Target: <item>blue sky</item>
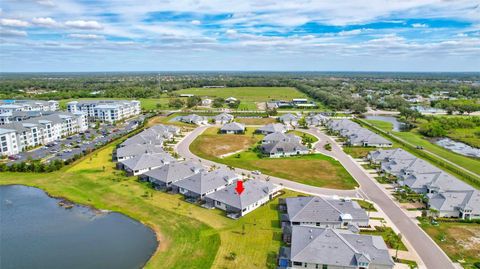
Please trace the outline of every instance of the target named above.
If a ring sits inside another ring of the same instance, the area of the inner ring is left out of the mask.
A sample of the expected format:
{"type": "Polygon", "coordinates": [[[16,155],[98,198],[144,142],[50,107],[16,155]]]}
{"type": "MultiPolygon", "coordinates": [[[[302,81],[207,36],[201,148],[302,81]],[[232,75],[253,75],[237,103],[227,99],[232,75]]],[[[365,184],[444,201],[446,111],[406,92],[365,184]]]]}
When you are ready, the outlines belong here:
{"type": "Polygon", "coordinates": [[[136,1],[126,0],[104,1],[96,0],[1,0],[0,8],[0,71],[6,72],[89,71],[156,71],[235,70],[329,71],[480,71],[480,1],[408,0],[330,1],[300,0],[293,1],[253,0],[234,1],[222,0],[163,1],[155,0],[136,1]]]}

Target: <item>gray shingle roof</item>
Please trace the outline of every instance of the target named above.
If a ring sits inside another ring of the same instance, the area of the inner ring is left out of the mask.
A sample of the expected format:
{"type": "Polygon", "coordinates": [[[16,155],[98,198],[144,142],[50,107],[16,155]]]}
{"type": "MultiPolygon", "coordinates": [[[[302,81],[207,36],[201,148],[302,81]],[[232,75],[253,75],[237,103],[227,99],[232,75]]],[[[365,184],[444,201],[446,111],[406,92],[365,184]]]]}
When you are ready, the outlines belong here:
{"type": "Polygon", "coordinates": [[[269,133],[280,132],[285,133],[287,130],[288,132],[288,127],[286,125],[279,123],[271,123],[257,129],[257,131],[259,131],[269,133]]]}
{"type": "Polygon", "coordinates": [[[121,158],[135,156],[141,155],[145,153],[163,153],[164,151],[161,145],[157,145],[137,144],[131,144],[124,147],[119,148],[116,150],[116,154],[117,158],[121,158]]]}
{"type": "Polygon", "coordinates": [[[312,196],[310,197],[300,197],[286,198],[287,211],[290,222],[319,222],[323,223],[330,222],[341,222],[343,216],[349,214],[352,218],[352,220],[368,220],[368,216],[365,210],[360,207],[356,201],[349,201],[329,199],[325,199],[321,197],[316,197],[312,196]]]}
{"type": "Polygon", "coordinates": [[[222,113],[213,117],[215,121],[232,121],[234,117],[233,115],[226,113],[222,113]]]}
{"type": "Polygon", "coordinates": [[[283,142],[297,142],[297,143],[301,142],[302,139],[299,137],[291,133],[286,134],[281,132],[275,132],[267,135],[262,139],[262,143],[267,143],[278,142],[282,141],[283,142]]]}
{"type": "Polygon", "coordinates": [[[203,171],[203,167],[198,163],[193,162],[189,161],[185,161],[183,162],[172,162],[161,167],[149,171],[144,174],[145,175],[156,181],[164,183],[168,183],[175,182],[190,176],[196,173],[203,171]]]}
{"type": "Polygon", "coordinates": [[[373,267],[372,265],[393,267],[394,263],[389,254],[386,244],[380,236],[375,236],[355,234],[346,230],[337,230],[329,228],[320,228],[297,226],[292,226],[292,233],[291,251],[290,255],[292,261],[299,261],[308,263],[319,264],[334,265],[340,267],[359,267],[358,262],[367,261],[371,264],[369,267],[373,267]]]}
{"type": "Polygon", "coordinates": [[[243,185],[245,189],[240,196],[238,195],[235,189],[236,185],[231,185],[221,190],[215,192],[206,196],[209,198],[218,201],[238,209],[243,209],[253,204],[275,192],[279,190],[279,186],[269,182],[261,180],[247,180],[243,185]]]}
{"type": "Polygon", "coordinates": [[[244,131],[245,129],[245,125],[241,123],[233,122],[225,124],[221,127],[222,132],[223,131],[244,131]]]}
{"type": "Polygon", "coordinates": [[[285,153],[296,154],[296,152],[300,152],[303,153],[308,150],[308,148],[300,143],[296,142],[288,142],[278,141],[280,142],[275,142],[261,145],[261,149],[263,153],[270,154],[285,153]]]}
{"type": "Polygon", "coordinates": [[[223,168],[221,168],[213,171],[208,171],[195,174],[174,183],[174,185],[200,195],[214,190],[218,188],[226,185],[231,183],[239,177],[231,170],[223,168]]]}
{"type": "Polygon", "coordinates": [[[147,153],[120,162],[126,167],[133,171],[138,170],[147,169],[153,167],[157,167],[162,166],[168,163],[175,161],[173,157],[167,153],[158,153],[154,154],[147,153]]]}

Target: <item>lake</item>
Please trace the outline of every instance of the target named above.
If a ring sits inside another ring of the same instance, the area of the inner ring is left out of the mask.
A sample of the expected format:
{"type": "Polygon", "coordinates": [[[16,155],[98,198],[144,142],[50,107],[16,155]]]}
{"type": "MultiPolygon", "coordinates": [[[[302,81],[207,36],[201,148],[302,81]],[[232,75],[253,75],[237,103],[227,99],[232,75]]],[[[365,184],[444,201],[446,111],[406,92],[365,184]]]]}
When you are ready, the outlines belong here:
{"type": "Polygon", "coordinates": [[[0,186],[0,268],[5,269],[55,268],[84,269],[104,269],[108,268],[125,269],[142,268],[156,249],[158,244],[154,233],[151,229],[136,221],[122,214],[102,212],[87,207],[76,205],[69,209],[59,206],[60,200],[51,198],[43,191],[37,188],[18,185],[0,186]]]}
{"type": "Polygon", "coordinates": [[[366,114],[365,119],[370,120],[377,120],[389,122],[393,124],[393,131],[401,131],[403,127],[404,129],[405,123],[398,121],[396,117],[392,116],[380,115],[367,115],[366,114]]]}

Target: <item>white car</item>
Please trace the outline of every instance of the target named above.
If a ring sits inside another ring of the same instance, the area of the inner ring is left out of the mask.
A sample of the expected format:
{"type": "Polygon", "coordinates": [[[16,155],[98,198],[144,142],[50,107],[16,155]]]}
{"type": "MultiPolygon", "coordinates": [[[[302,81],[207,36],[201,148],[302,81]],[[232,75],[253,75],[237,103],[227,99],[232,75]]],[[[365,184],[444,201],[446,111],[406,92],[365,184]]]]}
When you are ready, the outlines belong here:
{"type": "Polygon", "coordinates": [[[251,174],[257,175],[261,175],[262,173],[260,171],[256,170],[251,172],[253,173],[251,174]]]}

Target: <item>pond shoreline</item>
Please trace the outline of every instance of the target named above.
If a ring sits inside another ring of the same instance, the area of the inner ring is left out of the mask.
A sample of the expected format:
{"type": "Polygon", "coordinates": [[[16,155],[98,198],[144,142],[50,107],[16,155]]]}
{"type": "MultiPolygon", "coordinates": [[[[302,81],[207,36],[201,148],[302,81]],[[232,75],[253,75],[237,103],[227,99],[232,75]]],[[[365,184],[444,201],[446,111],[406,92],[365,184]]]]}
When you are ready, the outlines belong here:
{"type": "Polygon", "coordinates": [[[162,244],[163,240],[162,241],[163,236],[159,230],[155,226],[151,225],[131,216],[124,212],[104,209],[100,209],[90,204],[85,204],[76,202],[62,195],[55,195],[50,192],[44,188],[35,184],[31,185],[14,183],[10,183],[4,184],[0,181],[0,187],[7,186],[19,186],[38,189],[42,191],[48,197],[57,201],[57,205],[67,210],[68,208],[63,207],[59,203],[63,202],[66,204],[87,209],[94,213],[96,215],[107,215],[112,213],[116,213],[124,216],[138,223],[151,230],[155,236],[155,240],[157,245],[154,251],[150,254],[146,260],[142,265],[141,268],[145,268],[145,267],[149,262],[157,253],[165,250],[166,248],[165,244],[162,244]]]}

